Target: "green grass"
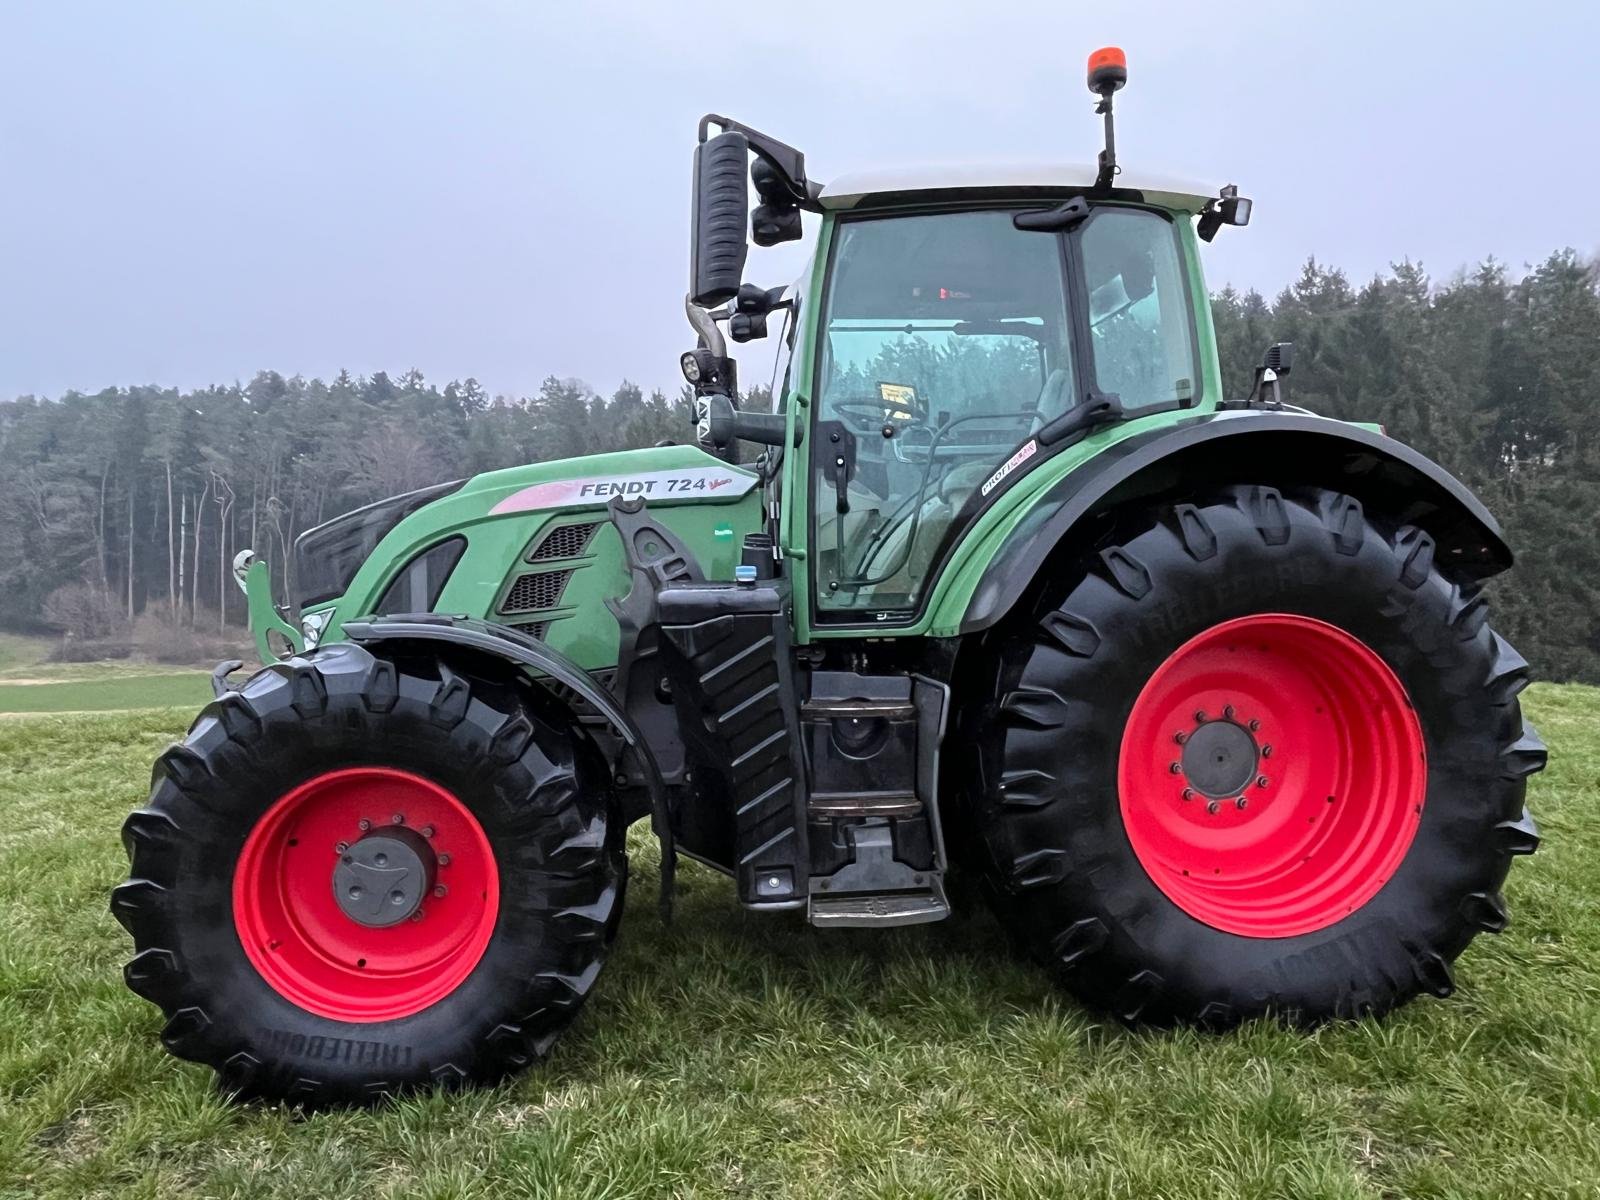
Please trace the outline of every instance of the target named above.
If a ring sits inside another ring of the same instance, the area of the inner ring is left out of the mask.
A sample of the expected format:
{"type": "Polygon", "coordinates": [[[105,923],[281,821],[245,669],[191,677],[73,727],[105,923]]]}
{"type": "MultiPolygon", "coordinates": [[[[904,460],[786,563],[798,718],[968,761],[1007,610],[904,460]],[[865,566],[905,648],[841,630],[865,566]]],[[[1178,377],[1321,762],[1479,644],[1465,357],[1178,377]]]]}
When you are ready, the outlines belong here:
{"type": "Polygon", "coordinates": [[[198,707],[211,698],[208,672],[197,668],[165,665],[135,659],[78,663],[46,661],[57,644],[53,639],[0,633],[0,714],[125,710],[169,706],[198,707]]]}
{"type": "Polygon", "coordinates": [[[61,682],[35,683],[7,683],[0,678],[0,714],[90,712],[176,706],[197,708],[210,700],[212,693],[207,673],[196,669],[147,674],[100,673],[97,677],[61,682]]]}
{"type": "Polygon", "coordinates": [[[1600,690],[1542,685],[1527,700],[1553,752],[1530,797],[1547,835],[1541,854],[1516,864],[1507,891],[1515,922],[1504,936],[1479,938],[1458,965],[1456,998],[1419,1001],[1389,1019],[1296,1034],[1261,1023],[1226,1036],[1122,1030],[1055,993],[1042,975],[1006,957],[995,924],[980,912],[920,930],[821,934],[789,918],[740,912],[724,879],[687,865],[676,925],[664,930],[655,913],[656,860],[641,829],[634,832],[634,886],[617,952],[590,1006],[546,1066],[491,1091],[411,1099],[382,1109],[302,1115],[280,1107],[232,1107],[214,1095],[209,1072],[167,1057],[157,1046],[158,1012],[123,989],[118,972],[130,942],[106,913],[106,894],[125,871],[116,832],[123,813],[142,799],[150,761],[187,718],[187,712],[21,718],[0,725],[0,1195],[175,1197],[753,1196],[1457,1197],[1596,1196],[1600,1176],[1600,690]]]}

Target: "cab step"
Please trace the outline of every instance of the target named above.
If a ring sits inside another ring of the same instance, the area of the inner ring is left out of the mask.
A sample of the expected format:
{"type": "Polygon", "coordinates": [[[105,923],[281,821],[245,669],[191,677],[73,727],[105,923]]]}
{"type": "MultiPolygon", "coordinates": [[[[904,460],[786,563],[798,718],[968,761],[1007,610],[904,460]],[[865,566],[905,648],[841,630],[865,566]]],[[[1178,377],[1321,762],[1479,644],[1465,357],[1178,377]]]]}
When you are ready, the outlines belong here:
{"type": "Polygon", "coordinates": [[[950,911],[941,886],[919,892],[908,892],[835,896],[815,895],[811,897],[808,916],[811,924],[820,927],[891,927],[935,922],[946,918],[950,911]]]}
{"type": "Polygon", "coordinates": [[[886,927],[940,921],[950,914],[941,868],[917,869],[896,858],[893,822],[889,819],[870,819],[845,831],[854,852],[853,860],[830,875],[811,879],[808,900],[808,919],[811,924],[826,927],[886,927]]]}
{"type": "Polygon", "coordinates": [[[805,802],[810,864],[806,901],[809,922],[820,927],[889,927],[939,921],[951,913],[943,882],[945,857],[936,797],[937,765],[948,699],[946,685],[918,676],[817,669],[809,674],[799,714],[809,787],[805,802]]]}
{"type": "Polygon", "coordinates": [[[923,812],[923,802],[913,791],[899,792],[857,793],[812,793],[809,798],[808,815],[813,821],[847,817],[869,817],[914,816],[923,812]]]}

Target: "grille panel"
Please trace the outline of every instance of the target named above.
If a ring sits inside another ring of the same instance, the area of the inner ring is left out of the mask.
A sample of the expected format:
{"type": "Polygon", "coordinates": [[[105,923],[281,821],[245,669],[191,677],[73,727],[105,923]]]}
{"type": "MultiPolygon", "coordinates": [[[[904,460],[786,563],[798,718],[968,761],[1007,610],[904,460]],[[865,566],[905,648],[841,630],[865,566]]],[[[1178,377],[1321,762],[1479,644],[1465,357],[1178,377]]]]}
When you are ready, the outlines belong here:
{"type": "Polygon", "coordinates": [[[557,606],[573,571],[570,569],[522,574],[512,585],[500,607],[501,613],[517,613],[539,611],[557,606]]]}
{"type": "Polygon", "coordinates": [[[542,561],[577,557],[584,553],[597,527],[597,523],[581,523],[561,526],[547,532],[534,550],[528,557],[529,561],[542,561]]]}

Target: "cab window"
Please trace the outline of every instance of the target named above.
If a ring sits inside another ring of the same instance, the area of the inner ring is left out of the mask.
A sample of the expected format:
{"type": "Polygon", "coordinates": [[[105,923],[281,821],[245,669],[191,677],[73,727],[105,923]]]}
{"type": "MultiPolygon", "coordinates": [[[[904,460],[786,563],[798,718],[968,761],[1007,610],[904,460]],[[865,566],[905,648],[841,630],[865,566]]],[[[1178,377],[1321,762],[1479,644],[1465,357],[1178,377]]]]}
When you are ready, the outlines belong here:
{"type": "Polygon", "coordinates": [[[1075,403],[1062,251],[1056,238],[1014,228],[1010,211],[984,211],[842,221],[835,238],[831,281],[822,320],[813,486],[819,606],[829,610],[892,610],[913,607],[920,599],[935,552],[959,509],[1031,433],[1075,403]],[[852,443],[854,463],[840,469],[837,450],[852,443]]]}
{"type": "Polygon", "coordinates": [[[1117,395],[1126,409],[1183,404],[1194,400],[1197,369],[1187,290],[1174,225],[1162,216],[1142,209],[1099,209],[1081,229],[1078,240],[1088,298],[1094,385],[1099,392],[1117,395]]]}

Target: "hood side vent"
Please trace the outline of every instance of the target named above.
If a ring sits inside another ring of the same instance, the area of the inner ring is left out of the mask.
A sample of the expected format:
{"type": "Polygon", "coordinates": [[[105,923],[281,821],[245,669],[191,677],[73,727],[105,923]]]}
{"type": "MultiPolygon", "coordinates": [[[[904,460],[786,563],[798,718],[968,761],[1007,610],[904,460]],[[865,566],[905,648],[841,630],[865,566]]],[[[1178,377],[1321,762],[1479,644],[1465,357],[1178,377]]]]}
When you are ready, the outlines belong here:
{"type": "Polygon", "coordinates": [[[599,524],[591,522],[561,525],[546,532],[535,548],[527,557],[527,561],[536,562],[580,557],[586,550],[599,524]]]}
{"type": "Polygon", "coordinates": [[[534,612],[556,607],[573,573],[572,569],[525,573],[517,578],[508,591],[498,610],[504,614],[534,612]]]}

